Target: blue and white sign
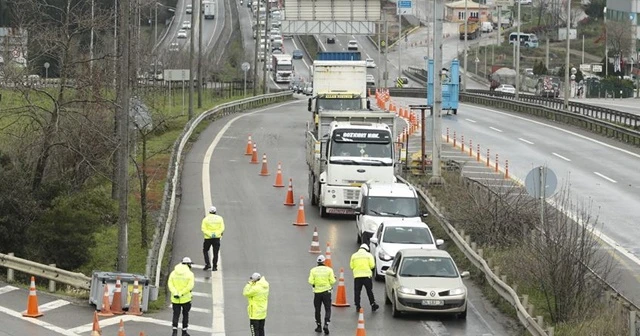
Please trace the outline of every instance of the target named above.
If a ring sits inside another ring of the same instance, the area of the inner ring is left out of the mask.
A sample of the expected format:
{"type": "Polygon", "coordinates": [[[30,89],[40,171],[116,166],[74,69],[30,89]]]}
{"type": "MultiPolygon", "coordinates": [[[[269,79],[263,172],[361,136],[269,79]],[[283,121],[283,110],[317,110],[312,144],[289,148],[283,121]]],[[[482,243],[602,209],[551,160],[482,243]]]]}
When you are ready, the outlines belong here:
{"type": "Polygon", "coordinates": [[[413,0],[398,0],[397,3],[397,15],[413,15],[413,0]]]}

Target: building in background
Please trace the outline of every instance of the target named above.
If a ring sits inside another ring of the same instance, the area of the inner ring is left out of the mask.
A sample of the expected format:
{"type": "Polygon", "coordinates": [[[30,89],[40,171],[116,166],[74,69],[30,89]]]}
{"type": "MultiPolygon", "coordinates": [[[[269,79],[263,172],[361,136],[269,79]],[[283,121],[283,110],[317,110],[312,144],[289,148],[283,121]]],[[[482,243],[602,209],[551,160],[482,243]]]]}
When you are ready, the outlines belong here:
{"type": "MultiPolygon", "coordinates": [[[[606,11],[605,16],[608,21],[615,21],[630,24],[632,27],[633,34],[632,43],[632,53],[633,62],[637,68],[638,60],[638,55],[640,52],[640,28],[638,24],[638,18],[640,11],[640,0],[606,0],[606,11]]],[[[627,59],[627,63],[630,63],[632,60],[627,59]]],[[[615,55],[609,55],[610,58],[615,55]]]]}
{"type": "Polygon", "coordinates": [[[480,22],[489,21],[491,20],[490,15],[490,6],[477,3],[470,0],[462,0],[458,1],[452,2],[445,4],[445,20],[451,22],[464,22],[465,18],[465,1],[470,18],[477,18],[480,22]]]}
{"type": "Polygon", "coordinates": [[[27,67],[27,51],[28,33],[25,29],[11,28],[6,28],[0,27],[0,67],[8,66],[10,62],[22,67],[27,67]]]}

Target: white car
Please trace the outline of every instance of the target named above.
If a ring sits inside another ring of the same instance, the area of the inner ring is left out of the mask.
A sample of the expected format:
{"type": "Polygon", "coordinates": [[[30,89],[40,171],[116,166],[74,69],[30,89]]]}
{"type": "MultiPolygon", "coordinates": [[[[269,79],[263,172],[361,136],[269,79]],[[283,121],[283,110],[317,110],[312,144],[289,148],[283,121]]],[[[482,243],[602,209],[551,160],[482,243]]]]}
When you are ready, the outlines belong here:
{"type": "Polygon", "coordinates": [[[406,249],[398,252],[395,256],[393,263],[385,275],[385,304],[391,305],[391,312],[393,317],[398,317],[403,312],[450,314],[455,314],[462,319],[466,319],[467,311],[467,289],[461,278],[469,278],[469,272],[459,272],[455,263],[448,252],[442,250],[416,249],[406,249]]]}
{"type": "Polygon", "coordinates": [[[186,14],[192,14],[192,6],[193,5],[190,4],[186,5],[186,14]]]}
{"type": "Polygon", "coordinates": [[[191,29],[191,25],[190,21],[184,21],[181,28],[186,30],[191,29]]]}
{"type": "Polygon", "coordinates": [[[374,256],[375,262],[374,275],[376,280],[382,280],[386,271],[390,267],[397,252],[403,249],[419,248],[424,249],[436,249],[445,242],[441,239],[435,240],[429,228],[424,222],[410,221],[406,221],[401,218],[394,218],[383,222],[378,228],[374,236],[370,238],[370,248],[371,252],[374,256]]]}
{"type": "Polygon", "coordinates": [[[184,29],[180,29],[177,33],[177,38],[187,38],[187,31],[184,29]]]}
{"type": "Polygon", "coordinates": [[[495,91],[500,92],[515,94],[516,90],[514,86],[509,84],[502,84],[496,88],[495,91]]]}
{"type": "Polygon", "coordinates": [[[368,58],[364,61],[366,61],[366,64],[367,68],[376,68],[376,65],[373,59],[372,58],[368,58]]]}
{"type": "Polygon", "coordinates": [[[356,40],[350,40],[348,43],[347,49],[350,50],[358,50],[358,44],[356,40]]]}

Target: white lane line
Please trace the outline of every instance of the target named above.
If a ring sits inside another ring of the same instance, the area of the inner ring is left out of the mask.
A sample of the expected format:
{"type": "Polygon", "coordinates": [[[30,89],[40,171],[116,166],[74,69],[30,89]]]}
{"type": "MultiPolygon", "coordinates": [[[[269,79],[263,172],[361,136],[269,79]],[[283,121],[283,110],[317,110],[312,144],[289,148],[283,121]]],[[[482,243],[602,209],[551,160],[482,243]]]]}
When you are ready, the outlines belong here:
{"type": "Polygon", "coordinates": [[[570,162],[572,160],[559,154],[554,152],[552,152],[552,156],[553,155],[566,161],[570,162]]]}
{"type": "Polygon", "coordinates": [[[202,283],[209,283],[210,281],[210,279],[208,278],[204,278],[196,277],[195,280],[195,282],[202,283]]]}
{"type": "MultiPolygon", "coordinates": [[[[304,58],[303,56],[302,60],[305,65],[308,68],[306,69],[310,69],[310,66],[309,65],[304,58]]],[[[295,37],[294,39],[292,39],[293,44],[296,49],[300,50],[300,49],[297,45],[295,41],[295,37]]]]}
{"type": "Polygon", "coordinates": [[[496,333],[491,327],[489,324],[479,312],[471,301],[467,300],[468,304],[472,311],[481,321],[487,328],[488,330],[491,334],[481,334],[484,335],[496,335],[496,333]]]}
{"type": "Polygon", "coordinates": [[[322,51],[326,51],[326,48],[322,41],[323,40],[319,37],[318,39],[317,37],[317,40],[320,45],[322,51]]]}
{"type": "MultiPolygon", "coordinates": [[[[191,312],[206,313],[211,313],[211,309],[203,308],[194,307],[192,306],[190,310],[191,312]]],[[[169,308],[172,308],[172,305],[169,305],[169,308]]]]}
{"type": "Polygon", "coordinates": [[[277,84],[273,78],[273,76],[269,76],[270,80],[278,89],[282,89],[278,83],[277,84]]]}
{"type": "Polygon", "coordinates": [[[488,127],[491,129],[498,132],[502,133],[503,131],[497,128],[493,127],[488,127]]]}
{"type": "MultiPolygon", "coordinates": [[[[237,116],[229,121],[223,127],[218,133],[207,149],[204,156],[202,166],[202,178],[203,198],[204,210],[213,205],[213,197],[211,189],[210,164],[212,159],[213,153],[216,147],[226,132],[236,120],[251,115],[273,109],[277,109],[290,104],[299,103],[299,101],[292,101],[237,116]]],[[[211,289],[212,307],[213,307],[212,322],[213,332],[221,335],[225,335],[224,310],[224,300],[222,259],[220,254],[218,264],[218,271],[212,273],[211,289]]]]}
{"type": "Polygon", "coordinates": [[[1,287],[0,290],[0,294],[4,294],[15,290],[18,290],[19,288],[13,286],[7,285],[8,286],[1,287]]]}
{"type": "MultiPolygon", "coordinates": [[[[167,321],[143,316],[125,315],[116,316],[100,320],[100,324],[101,328],[119,324],[120,320],[124,322],[132,322],[151,323],[163,326],[171,327],[171,321],[167,321]]],[[[76,336],[83,333],[90,332],[92,329],[93,323],[89,323],[84,325],[80,326],[64,331],[63,335],[76,336]]],[[[212,334],[212,329],[210,328],[189,324],[189,331],[197,331],[209,334],[212,334]]],[[[30,321],[38,321],[40,320],[31,319],[30,321]]]]}
{"type": "Polygon", "coordinates": [[[39,306],[39,310],[40,312],[44,312],[59,308],[67,305],[71,303],[70,302],[65,300],[60,299],[54,301],[43,304],[39,306]]]}
{"type": "MultiPolygon", "coordinates": [[[[57,333],[57,334],[67,336],[81,336],[76,333],[72,331],[66,330],[57,326],[55,326],[47,322],[37,319],[31,318],[27,318],[23,317],[21,313],[12,310],[5,307],[0,306],[0,313],[5,314],[17,319],[39,326],[57,333]]],[[[89,331],[91,330],[92,324],[91,324],[88,330],[89,331]]]]}
{"type": "Polygon", "coordinates": [[[212,297],[212,295],[208,293],[198,292],[192,292],[192,295],[198,297],[203,297],[208,298],[212,297]]]}
{"type": "Polygon", "coordinates": [[[609,181],[609,182],[616,183],[617,183],[617,181],[602,174],[598,172],[595,172],[593,173],[600,177],[609,181]]]}
{"type": "Polygon", "coordinates": [[[517,139],[528,144],[533,145],[534,143],[525,139],[521,138],[519,138],[517,139]]]}
{"type": "Polygon", "coordinates": [[[422,326],[428,331],[438,336],[441,336],[450,335],[450,334],[442,322],[436,321],[422,321],[422,326]]]}
{"type": "Polygon", "coordinates": [[[476,121],[471,119],[466,118],[464,119],[472,123],[476,123],[476,121]]]}

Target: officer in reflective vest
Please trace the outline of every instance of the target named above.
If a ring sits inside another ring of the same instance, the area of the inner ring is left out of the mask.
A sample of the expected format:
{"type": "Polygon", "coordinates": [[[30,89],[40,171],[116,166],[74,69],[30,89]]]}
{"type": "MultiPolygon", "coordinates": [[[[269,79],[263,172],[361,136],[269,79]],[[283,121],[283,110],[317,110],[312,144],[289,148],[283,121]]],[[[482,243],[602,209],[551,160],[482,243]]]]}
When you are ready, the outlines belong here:
{"type": "Polygon", "coordinates": [[[336,281],[334,273],[332,269],[324,265],[326,259],[324,255],[317,256],[317,266],[311,269],[310,272],[308,282],[313,287],[314,297],[315,319],[317,326],[314,332],[320,332],[324,330],[324,334],[329,334],[329,330],[328,326],[331,316],[331,290],[336,281]],[[324,328],[322,328],[321,319],[321,306],[324,305],[325,311],[324,328]]]}
{"type": "Polygon", "coordinates": [[[350,268],[352,269],[354,278],[354,286],[356,311],[360,312],[360,303],[362,287],[364,286],[373,311],[376,311],[379,307],[375,300],[372,288],[372,270],[375,266],[374,256],[369,253],[369,246],[366,244],[362,244],[357,252],[352,255],[350,261],[350,268]]]}
{"type": "Polygon", "coordinates": [[[218,258],[220,247],[220,241],[225,229],[224,221],[222,216],[217,215],[217,210],[215,206],[212,206],[209,211],[209,214],[202,220],[201,227],[204,236],[203,251],[205,265],[203,270],[207,270],[212,269],[212,271],[217,271],[218,258]],[[213,246],[213,262],[212,260],[213,268],[210,262],[209,255],[209,249],[213,246]]]}
{"type": "Polygon", "coordinates": [[[269,291],[269,284],[264,277],[257,273],[253,273],[249,279],[243,290],[243,295],[248,299],[248,305],[247,309],[250,321],[251,336],[265,336],[265,322],[267,315],[267,311],[269,291]]]}
{"type": "Polygon", "coordinates": [[[181,263],[175,266],[174,270],[170,273],[167,286],[170,292],[173,311],[172,328],[172,336],[177,336],[178,326],[178,322],[181,311],[183,316],[182,323],[182,336],[189,336],[187,331],[189,320],[189,312],[191,308],[192,292],[195,282],[195,278],[191,268],[192,260],[188,257],[184,257],[181,263]]]}

